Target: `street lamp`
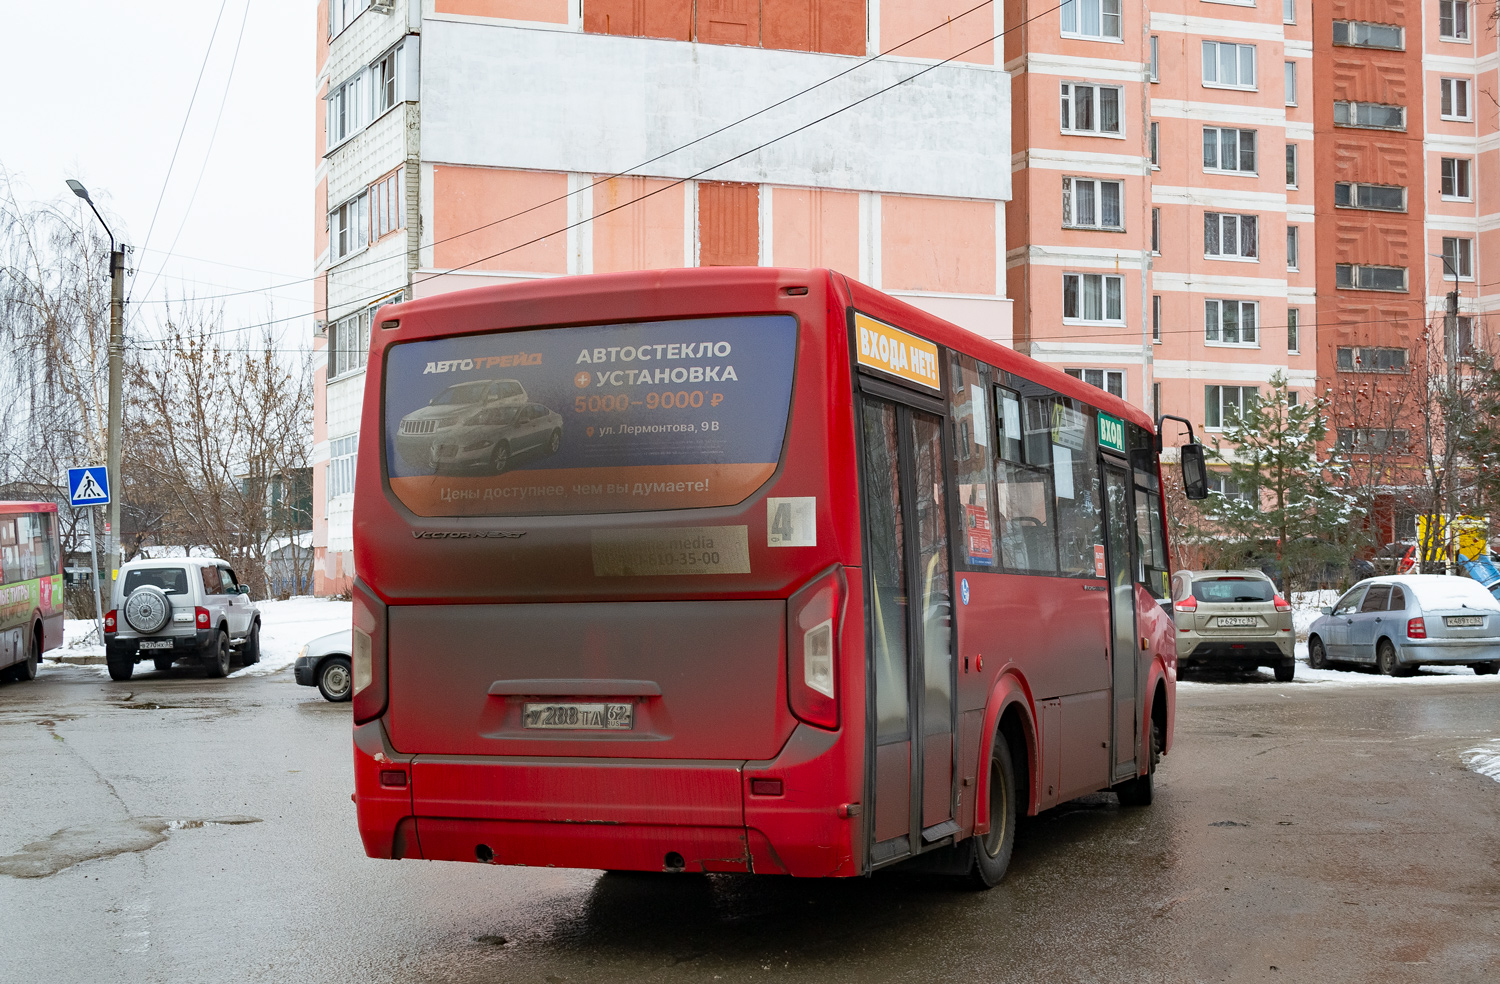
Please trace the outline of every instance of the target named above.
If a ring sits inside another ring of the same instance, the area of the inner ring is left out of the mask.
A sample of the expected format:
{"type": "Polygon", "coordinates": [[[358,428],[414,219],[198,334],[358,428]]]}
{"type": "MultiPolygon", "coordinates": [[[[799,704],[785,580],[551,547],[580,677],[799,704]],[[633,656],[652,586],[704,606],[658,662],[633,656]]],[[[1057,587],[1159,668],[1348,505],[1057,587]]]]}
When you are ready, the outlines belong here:
{"type": "Polygon", "coordinates": [[[120,503],[122,494],[121,469],[121,433],[124,264],[124,245],[117,246],[112,232],[92,201],[86,188],[77,180],[67,179],[67,185],[74,194],[88,203],[109,237],[111,286],[110,331],[108,350],[108,392],[107,469],[110,488],[108,552],[107,567],[110,573],[110,589],[120,565],[120,503]]]}

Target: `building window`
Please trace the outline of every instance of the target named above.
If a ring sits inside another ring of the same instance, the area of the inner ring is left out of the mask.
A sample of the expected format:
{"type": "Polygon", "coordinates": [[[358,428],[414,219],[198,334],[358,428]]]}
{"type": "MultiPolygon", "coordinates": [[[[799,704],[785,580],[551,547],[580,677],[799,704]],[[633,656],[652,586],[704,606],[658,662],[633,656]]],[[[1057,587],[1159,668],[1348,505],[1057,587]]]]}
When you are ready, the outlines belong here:
{"type": "Polygon", "coordinates": [[[329,224],[331,260],[337,262],[365,248],[369,241],[368,193],[363,192],[330,212],[329,224]]]}
{"type": "Polygon", "coordinates": [[[1400,267],[1342,264],[1336,264],[1336,286],[1340,289],[1351,289],[1402,292],[1407,292],[1407,268],[1400,267]]]}
{"type": "Polygon", "coordinates": [[[1297,86],[1296,63],[1287,60],[1284,64],[1284,86],[1285,92],[1284,101],[1286,106],[1297,106],[1297,86]]]}
{"type": "Polygon", "coordinates": [[[1063,371],[1068,375],[1081,380],[1093,386],[1104,390],[1117,397],[1124,398],[1124,389],[1125,373],[1120,370],[1067,368],[1063,371]]]}
{"type": "Polygon", "coordinates": [[[330,440],[330,457],[328,465],[328,496],[330,500],[353,492],[357,455],[358,433],[330,440]]]}
{"type": "Polygon", "coordinates": [[[327,120],[327,145],[330,150],[342,143],[361,129],[368,122],[367,115],[369,103],[366,86],[367,78],[366,70],[362,69],[330,92],[326,98],[327,120]]]}
{"type": "Polygon", "coordinates": [[[1153,168],[1159,168],[1159,123],[1155,121],[1150,122],[1149,137],[1149,152],[1150,162],[1153,168]]]}
{"type": "Polygon", "coordinates": [[[1203,72],[1203,82],[1204,86],[1246,89],[1254,89],[1256,85],[1255,64],[1255,46],[1205,40],[1202,44],[1203,72]]]}
{"type": "Polygon", "coordinates": [[[1123,277],[1116,275],[1094,274],[1063,274],[1064,302],[1064,318],[1070,320],[1098,322],[1123,323],[1123,277]]]}
{"type": "Polygon", "coordinates": [[[1283,0],[1283,22],[1286,24],[1296,24],[1296,0],[1283,0]]]}
{"type": "Polygon", "coordinates": [[[1153,415],[1160,415],[1162,412],[1160,382],[1152,382],[1152,411],[1153,415]]]}
{"type": "Polygon", "coordinates": [[[1367,372],[1398,373],[1405,372],[1407,368],[1407,350],[1393,347],[1339,347],[1336,352],[1336,363],[1338,371],[1349,372],[1367,372]]]}
{"type": "Polygon", "coordinates": [[[1300,312],[1298,308],[1288,308],[1287,313],[1287,350],[1289,354],[1297,354],[1300,350],[1299,328],[1300,312]]]}
{"type": "Polygon", "coordinates": [[[1211,472],[1208,476],[1208,485],[1210,492],[1225,498],[1238,500],[1249,503],[1258,503],[1258,492],[1253,486],[1242,488],[1235,479],[1224,473],[1211,472]]]}
{"type": "Polygon", "coordinates": [[[1339,207],[1394,211],[1406,211],[1406,188],[1399,186],[1389,186],[1348,182],[1335,182],[1335,205],[1339,207]]]}
{"type": "Polygon", "coordinates": [[[1073,177],[1063,177],[1063,222],[1065,227],[1122,230],[1123,226],[1121,205],[1124,182],[1120,181],[1073,177]]]}
{"type": "Polygon", "coordinates": [[[1152,300],[1152,309],[1151,313],[1152,321],[1152,341],[1156,344],[1160,344],[1162,340],[1162,300],[1161,295],[1153,295],[1152,300]]]}
{"type": "Polygon", "coordinates": [[[1469,41],[1469,6],[1466,0],[1439,0],[1439,31],[1441,39],[1453,41],[1469,41]]]}
{"type": "Polygon", "coordinates": [[[1404,107],[1394,105],[1346,101],[1335,101],[1334,106],[1334,125],[1350,127],[1405,130],[1405,111],[1404,107]]]}
{"type": "Polygon", "coordinates": [[[1063,0],[1060,10],[1061,33],[1066,36],[1074,36],[1087,38],[1117,40],[1122,38],[1121,0],[1063,0]]]}
{"type": "Polygon", "coordinates": [[[1456,335],[1455,342],[1456,358],[1460,360],[1468,360],[1473,358],[1476,352],[1477,341],[1476,337],[1477,319],[1471,316],[1459,315],[1456,319],[1456,335]]]}
{"type": "Polygon", "coordinates": [[[1215,299],[1206,299],[1205,304],[1205,342],[1220,345],[1257,346],[1258,302],[1215,299]]]}
{"type": "Polygon", "coordinates": [[[1470,280],[1474,279],[1473,268],[1473,240],[1468,238],[1443,237],[1443,245],[1444,279],[1456,277],[1460,280],[1470,280]]]}
{"type": "Polygon", "coordinates": [[[374,241],[404,226],[404,214],[402,188],[403,170],[398,168],[395,172],[371,185],[370,221],[371,225],[370,240],[374,241]]]}
{"type": "Polygon", "coordinates": [[[1204,249],[1206,258],[1233,258],[1254,259],[1258,257],[1258,216],[1206,212],[1204,226],[1204,249]]]}
{"type": "Polygon", "coordinates": [[[1205,170],[1252,172],[1257,171],[1256,150],[1256,131],[1252,129],[1238,129],[1211,127],[1203,127],[1203,164],[1205,170]]]}
{"type": "Polygon", "coordinates": [[[1299,269],[1298,242],[1298,227],[1288,224],[1286,232],[1287,266],[1288,271],[1295,271],[1299,269]]]}
{"type": "Polygon", "coordinates": [[[327,379],[331,380],[364,367],[367,361],[370,338],[370,328],[373,309],[368,308],[331,323],[328,332],[328,364],[327,379]]]}
{"type": "Polygon", "coordinates": [[[1297,170],[1297,145],[1293,143],[1287,143],[1285,148],[1286,166],[1286,188],[1296,188],[1298,183],[1297,170]]]}
{"type": "Polygon", "coordinates": [[[1151,252],[1155,255],[1160,255],[1161,251],[1160,222],[1160,208],[1153,207],[1151,213],[1151,252]]]}
{"type": "Polygon", "coordinates": [[[1255,404],[1258,394],[1257,388],[1252,386],[1226,386],[1210,385],[1205,387],[1205,427],[1209,429],[1221,429],[1255,404]]]}
{"type": "Polygon", "coordinates": [[[1122,87],[1063,82],[1061,86],[1061,127],[1064,132],[1120,135],[1121,131],[1120,105],[1122,96],[1122,87]]]}
{"type": "Polygon", "coordinates": [[[1287,392],[1287,402],[1289,407],[1293,407],[1298,405],[1300,401],[1299,393],[1297,391],[1289,390],[1287,392]]]}
{"type": "Polygon", "coordinates": [[[1149,77],[1150,81],[1154,83],[1160,81],[1159,72],[1159,40],[1158,36],[1152,35],[1149,39],[1149,56],[1150,60],[1149,65],[1150,72],[1149,77]]]}
{"type": "Polygon", "coordinates": [[[1440,82],[1441,115],[1443,119],[1462,120],[1471,120],[1470,105],[1470,79],[1442,78],[1440,82]]]}
{"type": "Polygon", "coordinates": [[[1392,50],[1404,50],[1404,29],[1398,26],[1356,21],[1334,20],[1333,25],[1333,45],[1378,48],[1392,50]]]}
{"type": "Polygon", "coordinates": [[[338,35],[361,13],[370,6],[370,0],[328,0],[328,35],[330,39],[338,35]]]}
{"type": "Polygon", "coordinates": [[[1470,177],[1471,163],[1468,158],[1441,158],[1441,196],[1445,198],[1468,200],[1472,198],[1470,177]]]}
{"type": "Polygon", "coordinates": [[[370,68],[373,91],[373,116],[377,117],[407,98],[405,81],[406,73],[407,45],[403,43],[395,46],[378,59],[370,68]]]}
{"type": "Polygon", "coordinates": [[[1345,451],[1378,452],[1403,449],[1408,444],[1409,432],[1401,429],[1371,428],[1336,428],[1336,438],[1338,447],[1345,451]]]}

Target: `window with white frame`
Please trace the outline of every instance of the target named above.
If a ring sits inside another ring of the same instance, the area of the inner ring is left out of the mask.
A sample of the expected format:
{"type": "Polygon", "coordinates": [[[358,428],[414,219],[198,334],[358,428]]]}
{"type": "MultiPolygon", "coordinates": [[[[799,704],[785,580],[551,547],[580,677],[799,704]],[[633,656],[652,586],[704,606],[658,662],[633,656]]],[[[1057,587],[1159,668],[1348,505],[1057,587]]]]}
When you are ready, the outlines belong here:
{"type": "Polygon", "coordinates": [[[367,308],[330,323],[328,330],[328,356],[327,379],[331,380],[364,367],[367,361],[373,309],[367,308]]]}
{"type": "Polygon", "coordinates": [[[363,192],[330,212],[329,225],[331,260],[337,262],[363,249],[368,245],[370,229],[368,207],[369,201],[368,192],[363,192]]]}
{"type": "Polygon", "coordinates": [[[1478,342],[1476,331],[1478,325],[1477,320],[1474,316],[1458,315],[1456,321],[1456,336],[1455,340],[1456,358],[1462,360],[1472,359],[1476,354],[1478,342]]]}
{"type": "Polygon", "coordinates": [[[327,116],[327,145],[330,150],[342,143],[361,129],[368,121],[369,101],[367,91],[367,72],[363,69],[329,92],[326,100],[327,116]]]}
{"type": "Polygon", "coordinates": [[[1473,240],[1469,238],[1455,237],[1444,237],[1442,242],[1443,274],[1444,279],[1455,277],[1460,280],[1470,280],[1474,279],[1473,266],[1473,240]]]}
{"type": "Polygon", "coordinates": [[[1288,142],[1285,147],[1286,167],[1286,188],[1296,188],[1298,183],[1298,164],[1297,147],[1295,143],[1288,142]]]}
{"type": "Polygon", "coordinates": [[[1379,452],[1404,449],[1409,439],[1409,431],[1402,429],[1376,428],[1336,428],[1336,441],[1339,448],[1343,450],[1370,452],[1379,452]]]}
{"type": "Polygon", "coordinates": [[[1206,212],[1204,222],[1204,244],[1205,258],[1229,258],[1258,259],[1258,217],[1254,215],[1206,212]]]}
{"type": "Polygon", "coordinates": [[[1205,170],[1251,172],[1257,172],[1257,131],[1253,129],[1222,128],[1205,126],[1203,130],[1203,165],[1205,170]]]}
{"type": "Polygon", "coordinates": [[[1162,340],[1162,295],[1153,295],[1151,312],[1152,340],[1154,344],[1160,344],[1162,340]]]}
{"type": "Polygon", "coordinates": [[[1121,0],[1063,0],[1059,12],[1062,35],[1094,39],[1122,40],[1121,0]]]}
{"type": "Polygon", "coordinates": [[[1151,211],[1151,252],[1156,255],[1160,255],[1161,251],[1161,221],[1160,208],[1154,206],[1151,211]]]}
{"type": "Polygon", "coordinates": [[[353,492],[357,455],[358,433],[330,440],[327,480],[327,493],[330,500],[353,492]]]}
{"type": "Polygon", "coordinates": [[[1063,223],[1065,227],[1123,230],[1122,206],[1123,181],[1075,177],[1063,177],[1063,223]]]}
{"type": "Polygon", "coordinates": [[[1405,107],[1395,105],[1348,101],[1334,101],[1334,125],[1349,127],[1405,130],[1405,107]]]}
{"type": "Polygon", "coordinates": [[[1406,189],[1401,186],[1390,186],[1351,182],[1335,182],[1335,205],[1338,207],[1393,211],[1406,211],[1406,189]]]}
{"type": "Polygon", "coordinates": [[[1441,194],[1443,198],[1465,200],[1472,199],[1471,176],[1471,161],[1466,158],[1442,158],[1440,171],[1441,179],[1441,194]]]}
{"type": "Polygon", "coordinates": [[[1439,0],[1439,35],[1442,40],[1457,41],[1468,41],[1470,37],[1469,24],[1469,5],[1467,0],[1439,0]]]}
{"type": "Polygon", "coordinates": [[[1159,65],[1159,37],[1153,34],[1149,39],[1149,67],[1150,69],[1149,78],[1151,82],[1160,82],[1159,65]]]}
{"type": "Polygon", "coordinates": [[[1256,46],[1223,42],[1203,41],[1202,49],[1203,85],[1213,87],[1248,89],[1256,89],[1255,56],[1256,46]]]}
{"type": "Polygon", "coordinates": [[[1222,299],[1205,299],[1205,342],[1218,345],[1258,346],[1258,302],[1222,299]]]}
{"type": "Polygon", "coordinates": [[[1288,24],[1296,24],[1296,0],[1283,0],[1283,23],[1288,24]]]}
{"type": "Polygon", "coordinates": [[[1063,277],[1063,315],[1065,320],[1094,322],[1123,323],[1123,277],[1118,275],[1065,273],[1063,277]]]}
{"type": "Polygon", "coordinates": [[[1471,120],[1470,103],[1470,80],[1459,78],[1440,78],[1440,113],[1443,119],[1462,120],[1471,120]]]}
{"type": "Polygon", "coordinates": [[[1297,78],[1295,62],[1287,61],[1284,64],[1284,101],[1286,106],[1297,106],[1297,78]]]}
{"type": "Polygon", "coordinates": [[[377,117],[406,99],[406,74],[407,44],[403,42],[393,47],[371,65],[370,69],[373,92],[373,116],[377,117]]]}
{"type": "Polygon", "coordinates": [[[1299,251],[1298,228],[1294,225],[1288,224],[1286,232],[1287,270],[1294,271],[1299,268],[1299,251]]]}
{"type": "Polygon", "coordinates": [[[402,188],[403,169],[399,169],[376,181],[370,188],[370,239],[373,241],[404,227],[404,210],[402,188]]]}
{"type": "Polygon", "coordinates": [[[1083,368],[1065,368],[1064,372],[1069,375],[1097,388],[1104,390],[1118,397],[1124,398],[1125,372],[1118,370],[1083,368]]]}
{"type": "Polygon", "coordinates": [[[1208,487],[1210,492],[1223,498],[1239,500],[1248,503],[1259,503],[1258,492],[1254,486],[1242,487],[1237,480],[1226,473],[1218,472],[1210,472],[1208,476],[1208,487]]]}
{"type": "Polygon", "coordinates": [[[1231,386],[1209,385],[1205,387],[1205,428],[1219,430],[1255,405],[1258,395],[1258,388],[1253,386],[1231,386]]]}
{"type": "Polygon", "coordinates": [[[1149,155],[1150,163],[1153,168],[1160,168],[1159,149],[1159,123],[1156,121],[1151,121],[1149,131],[1149,155]]]}
{"type": "Polygon", "coordinates": [[[328,35],[330,39],[338,35],[362,12],[370,7],[370,0],[328,0],[328,35]]]}
{"type": "Polygon", "coordinates": [[[1060,86],[1060,112],[1061,128],[1064,132],[1117,135],[1122,133],[1120,110],[1123,87],[1064,82],[1060,86]]]}
{"type": "Polygon", "coordinates": [[[1407,292],[1407,269],[1403,267],[1354,264],[1336,264],[1336,288],[1343,289],[1402,292],[1407,292]]]}
{"type": "Polygon", "coordinates": [[[1333,44],[1339,46],[1365,47],[1392,50],[1404,50],[1404,30],[1401,26],[1356,21],[1336,20],[1332,22],[1333,32],[1333,44]]]}
{"type": "Polygon", "coordinates": [[[1299,324],[1300,320],[1300,309],[1290,307],[1287,311],[1287,350],[1289,354],[1297,354],[1300,350],[1299,324]]]}

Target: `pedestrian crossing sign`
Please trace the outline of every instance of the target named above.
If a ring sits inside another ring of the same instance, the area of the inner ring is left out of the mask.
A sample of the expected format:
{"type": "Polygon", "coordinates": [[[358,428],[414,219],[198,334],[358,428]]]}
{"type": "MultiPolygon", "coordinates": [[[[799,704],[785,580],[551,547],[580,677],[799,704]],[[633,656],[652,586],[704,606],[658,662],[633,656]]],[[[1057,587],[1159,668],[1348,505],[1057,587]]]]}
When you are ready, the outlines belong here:
{"type": "Polygon", "coordinates": [[[110,503],[110,495],[107,470],[105,466],[90,466],[81,468],[72,468],[68,470],[70,501],[73,506],[102,505],[110,503]]]}

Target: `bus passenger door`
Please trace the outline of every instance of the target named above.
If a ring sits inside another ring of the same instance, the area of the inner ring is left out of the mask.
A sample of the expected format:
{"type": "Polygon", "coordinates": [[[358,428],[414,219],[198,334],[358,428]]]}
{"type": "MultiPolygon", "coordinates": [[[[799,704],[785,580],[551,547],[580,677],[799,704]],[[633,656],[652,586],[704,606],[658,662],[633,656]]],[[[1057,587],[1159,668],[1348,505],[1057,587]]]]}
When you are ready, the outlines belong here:
{"type": "Polygon", "coordinates": [[[1104,474],[1108,549],[1107,554],[1111,620],[1111,654],[1113,701],[1112,779],[1117,781],[1135,776],[1137,772],[1135,752],[1138,729],[1137,675],[1138,671],[1134,576],[1135,564],[1131,551],[1135,541],[1130,524],[1132,509],[1130,474],[1105,458],[1104,474]]]}
{"type": "Polygon", "coordinates": [[[873,799],[873,843],[870,857],[876,863],[908,855],[957,831],[953,805],[954,709],[953,623],[942,418],[906,406],[865,397],[862,412],[866,538],[865,568],[875,743],[871,794],[873,799]]]}

